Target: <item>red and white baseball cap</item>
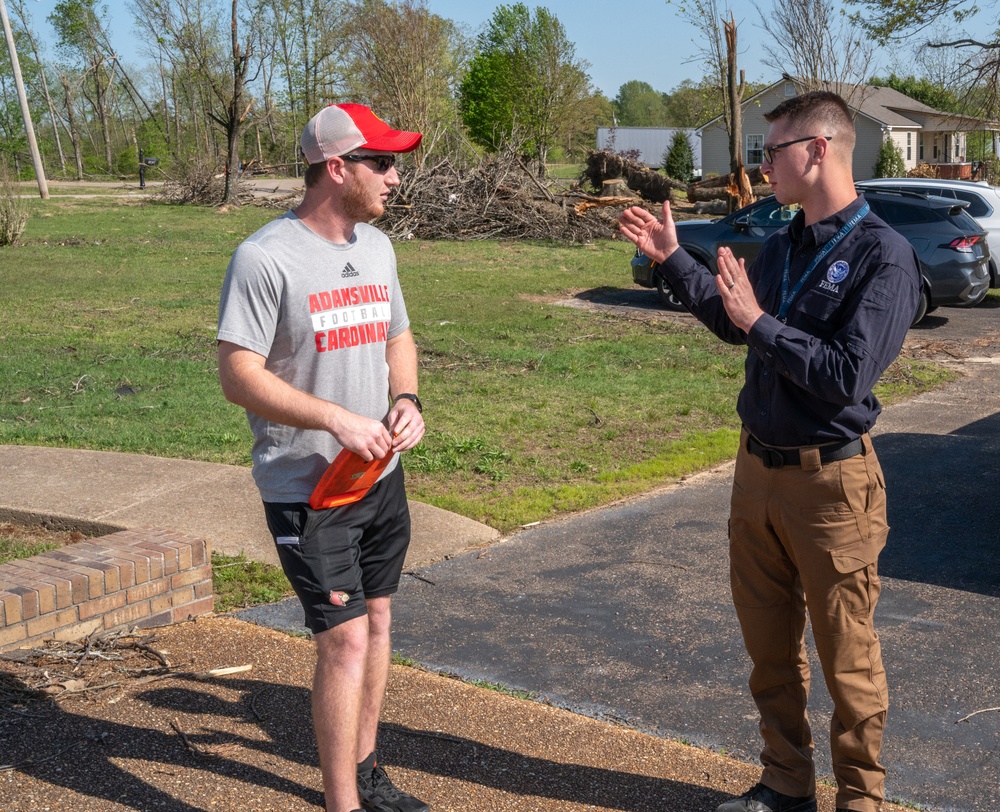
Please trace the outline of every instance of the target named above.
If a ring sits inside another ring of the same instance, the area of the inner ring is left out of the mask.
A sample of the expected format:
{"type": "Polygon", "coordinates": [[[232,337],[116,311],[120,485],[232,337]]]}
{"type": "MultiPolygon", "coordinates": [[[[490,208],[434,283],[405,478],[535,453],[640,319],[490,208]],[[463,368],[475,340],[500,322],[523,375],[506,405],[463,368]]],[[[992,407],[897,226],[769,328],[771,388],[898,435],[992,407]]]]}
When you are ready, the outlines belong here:
{"type": "Polygon", "coordinates": [[[395,152],[407,152],[417,149],[423,134],[391,129],[387,123],[375,115],[367,106],[349,103],[326,106],[306,124],[301,137],[302,152],[309,164],[321,163],[333,157],[341,156],[360,148],[374,151],[395,152]]]}

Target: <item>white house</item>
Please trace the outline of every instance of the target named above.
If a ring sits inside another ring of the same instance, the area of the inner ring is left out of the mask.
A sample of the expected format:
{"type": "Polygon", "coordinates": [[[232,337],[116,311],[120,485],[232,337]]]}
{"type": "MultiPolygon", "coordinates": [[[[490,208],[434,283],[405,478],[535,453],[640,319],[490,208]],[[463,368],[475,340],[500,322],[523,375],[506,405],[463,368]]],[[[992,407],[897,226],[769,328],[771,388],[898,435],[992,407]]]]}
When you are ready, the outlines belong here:
{"type": "MultiPolygon", "coordinates": [[[[856,181],[872,178],[882,140],[891,139],[900,147],[908,171],[922,162],[936,166],[939,178],[969,178],[973,164],[966,159],[967,134],[972,131],[995,130],[996,124],[974,118],[936,110],[893,89],[882,87],[831,84],[829,89],[841,93],[854,113],[857,138],[854,154],[853,170],[856,181]]],[[[785,75],[781,80],[745,100],[742,105],[743,161],[747,168],[759,166],[763,159],[762,149],[769,124],[763,116],[789,98],[812,89],[793,77],[785,75]]],[[[724,174],[729,172],[730,160],[728,138],[723,119],[719,117],[700,127],[703,167],[706,174],[724,174]]]]}
{"type": "Polygon", "coordinates": [[[696,176],[701,174],[701,139],[697,131],[693,128],[623,127],[598,127],[597,131],[596,146],[598,150],[609,150],[616,153],[631,150],[639,150],[639,162],[650,168],[658,169],[662,166],[665,153],[669,150],[675,133],[679,131],[686,134],[692,150],[694,172],[696,176]]]}

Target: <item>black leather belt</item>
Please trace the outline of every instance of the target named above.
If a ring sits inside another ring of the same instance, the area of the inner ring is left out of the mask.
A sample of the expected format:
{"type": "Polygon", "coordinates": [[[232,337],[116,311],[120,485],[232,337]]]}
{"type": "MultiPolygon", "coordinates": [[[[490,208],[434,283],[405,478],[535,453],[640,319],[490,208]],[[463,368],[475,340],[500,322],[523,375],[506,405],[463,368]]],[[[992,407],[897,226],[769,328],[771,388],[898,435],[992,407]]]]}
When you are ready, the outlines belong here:
{"type": "MultiPolygon", "coordinates": [[[[747,442],[747,450],[762,459],[765,468],[781,468],[785,466],[797,466],[801,465],[800,456],[800,449],[785,449],[764,445],[753,436],[749,434],[747,442]]],[[[865,448],[861,437],[853,440],[819,446],[820,462],[825,463],[847,459],[862,453],[865,448]]]]}

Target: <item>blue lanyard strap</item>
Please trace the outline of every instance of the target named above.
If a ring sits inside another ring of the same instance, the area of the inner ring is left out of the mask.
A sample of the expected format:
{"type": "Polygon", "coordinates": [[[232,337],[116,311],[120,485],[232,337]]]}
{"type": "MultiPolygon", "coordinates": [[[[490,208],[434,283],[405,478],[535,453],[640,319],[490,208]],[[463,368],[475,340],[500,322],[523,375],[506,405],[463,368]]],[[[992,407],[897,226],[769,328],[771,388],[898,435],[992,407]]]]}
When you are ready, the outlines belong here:
{"type": "Polygon", "coordinates": [[[792,246],[787,250],[782,280],[782,290],[781,303],[777,318],[785,323],[789,308],[797,297],[817,266],[853,229],[870,211],[870,207],[867,202],[841,228],[826,244],[813,259],[792,290],[789,290],[790,284],[790,269],[792,253],[792,246]]]}

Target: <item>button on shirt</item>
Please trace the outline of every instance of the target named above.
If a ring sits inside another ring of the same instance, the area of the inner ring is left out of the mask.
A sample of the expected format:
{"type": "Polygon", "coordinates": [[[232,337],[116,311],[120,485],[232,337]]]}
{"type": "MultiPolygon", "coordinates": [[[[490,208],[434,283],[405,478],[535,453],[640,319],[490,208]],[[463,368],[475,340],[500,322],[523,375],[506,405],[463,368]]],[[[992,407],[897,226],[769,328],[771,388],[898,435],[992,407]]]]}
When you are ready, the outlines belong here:
{"type": "Polygon", "coordinates": [[[674,252],[660,267],[671,287],[696,317],[725,342],[748,345],[745,382],[736,407],[745,427],[763,443],[780,446],[804,446],[857,438],[872,428],[882,407],[871,391],[883,372],[897,356],[917,308],[920,286],[919,260],[908,241],[871,212],[863,218],[815,268],[788,309],[785,323],[776,318],[781,304],[783,272],[790,248],[789,289],[793,291],[814,257],[865,203],[861,196],[842,211],[809,227],[801,210],[787,227],[767,240],[747,273],[764,314],[746,334],[734,325],[725,310],[713,276],[682,249],[674,252]]]}

